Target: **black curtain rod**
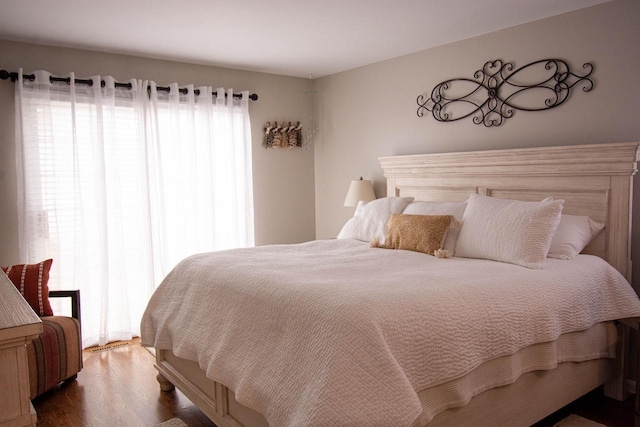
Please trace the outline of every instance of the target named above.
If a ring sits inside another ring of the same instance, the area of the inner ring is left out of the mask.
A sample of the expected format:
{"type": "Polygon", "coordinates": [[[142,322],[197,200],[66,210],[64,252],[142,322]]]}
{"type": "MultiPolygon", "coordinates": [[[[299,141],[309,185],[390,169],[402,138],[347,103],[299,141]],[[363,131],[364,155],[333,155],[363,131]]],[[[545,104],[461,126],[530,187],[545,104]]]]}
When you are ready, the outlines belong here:
{"type": "MultiPolygon", "coordinates": [[[[19,76],[17,72],[9,72],[5,70],[0,70],[0,79],[5,80],[9,79],[13,82],[17,81],[19,76]]],[[[63,82],[70,83],[70,78],[50,76],[50,82],[63,82]]],[[[75,84],[86,84],[89,86],[93,86],[93,79],[74,79],[75,84]]],[[[132,83],[125,83],[115,82],[115,87],[118,87],[132,89],[132,83]]],[[[22,78],[31,81],[35,81],[35,74],[23,74],[22,78]]],[[[157,86],[157,90],[168,92],[170,91],[170,87],[157,86]]],[[[249,97],[252,101],[258,101],[258,94],[250,94],[249,97]]],[[[188,92],[188,88],[179,88],[179,92],[186,95],[188,92]]],[[[194,89],[194,93],[196,96],[200,94],[200,89],[194,89]]],[[[241,94],[234,93],[232,97],[241,98],[241,94]]],[[[101,87],[105,87],[105,81],[101,80],[101,87]]],[[[217,96],[217,92],[213,90],[212,95],[217,96]]],[[[152,89],[148,88],[148,92],[152,89]]]]}

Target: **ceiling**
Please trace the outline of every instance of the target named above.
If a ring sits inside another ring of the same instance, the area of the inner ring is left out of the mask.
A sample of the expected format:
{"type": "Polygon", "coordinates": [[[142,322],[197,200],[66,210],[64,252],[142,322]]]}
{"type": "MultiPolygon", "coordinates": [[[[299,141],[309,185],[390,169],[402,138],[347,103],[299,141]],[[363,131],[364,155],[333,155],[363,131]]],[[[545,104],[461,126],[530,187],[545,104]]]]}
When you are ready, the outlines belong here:
{"type": "Polygon", "coordinates": [[[0,0],[0,39],[102,51],[301,77],[328,75],[460,40],[605,2],[610,0],[269,0],[186,0],[169,2],[153,0],[110,0],[106,2],[79,0],[0,0]]]}

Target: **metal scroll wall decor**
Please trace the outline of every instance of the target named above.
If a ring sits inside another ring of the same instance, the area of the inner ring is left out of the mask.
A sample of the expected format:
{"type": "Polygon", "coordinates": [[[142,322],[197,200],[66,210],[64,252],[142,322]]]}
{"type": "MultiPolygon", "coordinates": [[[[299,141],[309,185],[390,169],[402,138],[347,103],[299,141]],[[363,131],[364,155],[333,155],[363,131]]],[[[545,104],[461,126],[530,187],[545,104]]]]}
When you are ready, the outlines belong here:
{"type": "Polygon", "coordinates": [[[418,107],[417,112],[418,117],[422,117],[426,111],[431,112],[435,119],[442,122],[457,121],[471,116],[474,123],[489,127],[502,125],[505,120],[512,117],[516,110],[525,111],[542,111],[557,107],[565,102],[574,86],[580,84],[584,92],[592,91],[594,85],[590,77],[594,68],[591,63],[584,63],[585,74],[581,75],[571,72],[566,61],[555,59],[545,59],[530,63],[514,70],[513,62],[504,63],[500,60],[489,61],[485,63],[482,69],[475,72],[473,78],[458,78],[445,81],[435,86],[429,98],[421,95],[417,98],[418,107]]]}

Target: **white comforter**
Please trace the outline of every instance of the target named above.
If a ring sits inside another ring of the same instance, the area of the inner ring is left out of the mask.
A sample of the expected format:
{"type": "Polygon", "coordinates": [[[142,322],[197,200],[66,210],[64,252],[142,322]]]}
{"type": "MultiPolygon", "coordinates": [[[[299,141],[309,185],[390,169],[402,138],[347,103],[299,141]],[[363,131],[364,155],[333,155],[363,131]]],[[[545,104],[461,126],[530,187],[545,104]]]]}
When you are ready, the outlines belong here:
{"type": "Polygon", "coordinates": [[[518,266],[488,261],[457,258],[439,259],[416,252],[368,248],[368,244],[351,240],[331,240],[200,254],[185,259],[166,278],[151,298],[141,324],[143,345],[172,350],[177,356],[196,361],[209,377],[233,389],[237,400],[263,414],[271,426],[410,425],[422,411],[416,392],[464,375],[485,361],[514,352],[533,343],[551,341],[563,333],[587,329],[597,322],[640,315],[640,302],[631,288],[618,272],[599,258],[583,255],[572,261],[548,259],[542,270],[532,270],[518,266]]]}

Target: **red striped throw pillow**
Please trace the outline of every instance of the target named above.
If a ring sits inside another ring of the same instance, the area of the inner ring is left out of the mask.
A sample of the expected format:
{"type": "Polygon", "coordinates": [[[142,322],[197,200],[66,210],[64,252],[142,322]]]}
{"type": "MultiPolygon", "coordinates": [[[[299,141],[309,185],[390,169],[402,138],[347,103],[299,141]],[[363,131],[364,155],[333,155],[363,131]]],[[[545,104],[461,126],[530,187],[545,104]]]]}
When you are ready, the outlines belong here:
{"type": "Polygon", "coordinates": [[[23,264],[1,267],[20,292],[36,313],[40,316],[52,316],[53,312],[49,300],[49,292],[48,287],[49,273],[53,259],[49,259],[36,264],[23,264]]]}

